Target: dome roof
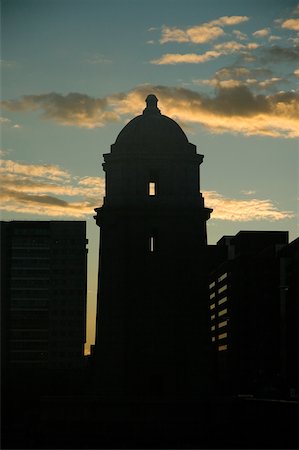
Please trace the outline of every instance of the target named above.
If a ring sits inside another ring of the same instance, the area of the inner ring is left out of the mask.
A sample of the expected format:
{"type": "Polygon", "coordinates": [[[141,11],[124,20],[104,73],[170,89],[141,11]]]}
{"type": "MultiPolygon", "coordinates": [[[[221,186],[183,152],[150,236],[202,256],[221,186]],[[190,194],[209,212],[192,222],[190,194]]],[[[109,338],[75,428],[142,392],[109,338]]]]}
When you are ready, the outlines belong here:
{"type": "Polygon", "coordinates": [[[146,107],[143,112],[143,114],[136,117],[129,122],[122,130],[119,134],[114,145],[115,149],[124,150],[131,150],[141,152],[148,150],[152,151],[172,152],[184,148],[188,145],[188,140],[184,132],[181,128],[175,121],[161,113],[157,106],[158,98],[152,94],[146,98],[146,107]]]}

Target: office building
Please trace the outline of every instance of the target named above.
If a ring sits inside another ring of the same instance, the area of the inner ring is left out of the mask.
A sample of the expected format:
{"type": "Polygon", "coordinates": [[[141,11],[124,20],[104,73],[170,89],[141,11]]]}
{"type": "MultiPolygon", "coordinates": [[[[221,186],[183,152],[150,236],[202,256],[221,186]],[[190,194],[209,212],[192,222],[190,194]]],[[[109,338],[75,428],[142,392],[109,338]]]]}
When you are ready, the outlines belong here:
{"type": "Polygon", "coordinates": [[[84,359],[84,347],[86,335],[86,286],[87,274],[86,223],[77,221],[12,221],[1,223],[1,293],[3,352],[4,363],[11,369],[24,368],[73,368],[82,366],[84,359]]]}
{"type": "Polygon", "coordinates": [[[255,393],[262,392],[270,394],[283,389],[285,378],[282,371],[282,361],[293,346],[290,334],[295,332],[294,324],[290,325],[291,316],[298,321],[298,299],[295,294],[295,270],[295,244],[288,244],[288,233],[276,231],[241,231],[235,236],[224,236],[217,244],[222,254],[222,262],[216,264],[209,277],[210,340],[213,347],[219,386],[225,390],[240,393],[255,393]],[[282,308],[285,304],[296,314],[288,316],[287,323],[282,308]],[[288,295],[292,295],[292,300],[285,301],[288,295]],[[289,334],[283,331],[283,327],[288,327],[289,334]],[[292,278],[287,273],[287,267],[292,278]]]}
{"type": "Polygon", "coordinates": [[[279,253],[280,273],[280,312],[281,322],[280,331],[281,335],[280,344],[280,370],[281,376],[289,390],[291,398],[295,396],[299,397],[299,237],[289,244],[281,249],[279,253]]]}

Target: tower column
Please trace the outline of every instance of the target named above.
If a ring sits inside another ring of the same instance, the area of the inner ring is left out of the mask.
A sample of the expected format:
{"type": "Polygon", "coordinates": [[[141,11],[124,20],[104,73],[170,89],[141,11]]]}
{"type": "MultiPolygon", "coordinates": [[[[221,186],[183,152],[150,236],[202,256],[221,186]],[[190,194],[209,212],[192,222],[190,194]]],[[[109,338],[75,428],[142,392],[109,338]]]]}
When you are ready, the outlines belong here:
{"type": "Polygon", "coordinates": [[[106,194],[103,206],[96,209],[96,220],[101,229],[96,342],[96,357],[100,383],[104,391],[110,395],[143,398],[176,399],[201,395],[206,388],[208,360],[208,305],[206,287],[205,263],[207,246],[206,226],[211,210],[204,207],[204,200],[199,191],[199,167],[204,157],[196,153],[196,147],[188,142],[187,137],[177,123],[161,113],[157,106],[157,98],[151,94],[146,100],[147,105],[142,115],[138,116],[125,126],[112,146],[109,154],[104,155],[104,168],[106,176],[106,194]]]}

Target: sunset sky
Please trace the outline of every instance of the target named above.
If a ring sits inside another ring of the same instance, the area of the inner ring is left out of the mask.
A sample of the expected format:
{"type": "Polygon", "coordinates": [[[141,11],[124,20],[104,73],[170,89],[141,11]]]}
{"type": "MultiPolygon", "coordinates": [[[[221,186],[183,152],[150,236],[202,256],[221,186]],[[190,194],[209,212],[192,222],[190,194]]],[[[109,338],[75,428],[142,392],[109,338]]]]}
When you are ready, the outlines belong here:
{"type": "Polygon", "coordinates": [[[144,109],[146,96],[153,92],[159,99],[159,109],[182,126],[189,139],[205,157],[201,169],[201,189],[204,194],[206,206],[215,209],[208,224],[208,240],[212,245],[225,234],[234,234],[241,230],[288,230],[292,241],[298,236],[299,170],[299,7],[298,0],[74,0],[1,0],[2,33],[1,64],[2,85],[1,140],[1,220],[86,220],[89,243],[88,321],[88,343],[93,342],[97,279],[98,229],[93,218],[93,209],[101,205],[104,188],[102,154],[110,151],[110,147],[125,124],[144,109]]]}

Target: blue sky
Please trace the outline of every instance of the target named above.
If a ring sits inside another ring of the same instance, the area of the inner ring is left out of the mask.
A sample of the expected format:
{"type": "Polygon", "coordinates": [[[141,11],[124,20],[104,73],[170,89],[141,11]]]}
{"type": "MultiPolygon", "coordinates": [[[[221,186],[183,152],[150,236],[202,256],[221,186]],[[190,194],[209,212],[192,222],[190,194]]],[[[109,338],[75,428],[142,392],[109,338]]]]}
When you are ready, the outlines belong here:
{"type": "Polygon", "coordinates": [[[298,183],[299,91],[299,1],[285,0],[234,1],[224,0],[159,0],[1,0],[2,33],[1,64],[2,87],[1,138],[2,220],[24,219],[33,220],[86,220],[89,240],[88,343],[93,341],[97,275],[98,230],[93,219],[93,208],[101,205],[104,190],[102,154],[108,152],[117,135],[128,120],[142,112],[147,93],[156,93],[162,113],[178,121],[191,141],[205,157],[201,170],[201,189],[204,193],[206,206],[215,208],[208,226],[209,243],[214,244],[223,234],[234,234],[240,230],[289,230],[291,241],[298,236],[298,183]]]}

